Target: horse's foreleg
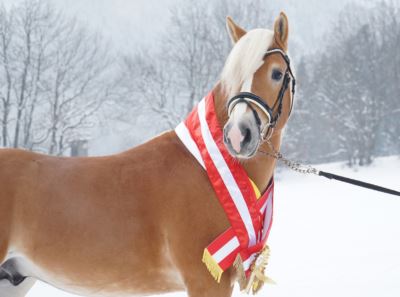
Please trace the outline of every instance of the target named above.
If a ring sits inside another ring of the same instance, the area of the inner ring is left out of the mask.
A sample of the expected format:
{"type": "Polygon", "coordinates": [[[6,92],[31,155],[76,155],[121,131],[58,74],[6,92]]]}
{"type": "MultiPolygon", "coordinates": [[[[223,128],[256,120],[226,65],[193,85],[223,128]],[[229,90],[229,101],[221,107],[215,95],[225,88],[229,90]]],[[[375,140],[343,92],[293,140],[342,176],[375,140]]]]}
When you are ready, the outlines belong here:
{"type": "Polygon", "coordinates": [[[0,280],[0,297],[25,297],[36,281],[34,278],[26,278],[21,282],[17,285],[12,284],[7,278],[0,280]]]}

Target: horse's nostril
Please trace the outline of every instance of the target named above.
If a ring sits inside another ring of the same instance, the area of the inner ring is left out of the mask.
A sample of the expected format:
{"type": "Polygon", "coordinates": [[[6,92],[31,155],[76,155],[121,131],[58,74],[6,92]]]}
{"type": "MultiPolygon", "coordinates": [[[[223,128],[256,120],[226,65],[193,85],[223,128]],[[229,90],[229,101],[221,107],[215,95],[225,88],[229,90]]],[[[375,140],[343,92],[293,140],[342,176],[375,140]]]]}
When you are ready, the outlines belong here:
{"type": "Polygon", "coordinates": [[[244,138],[242,142],[243,142],[243,144],[249,143],[251,140],[251,132],[249,128],[246,128],[244,131],[244,138]]]}

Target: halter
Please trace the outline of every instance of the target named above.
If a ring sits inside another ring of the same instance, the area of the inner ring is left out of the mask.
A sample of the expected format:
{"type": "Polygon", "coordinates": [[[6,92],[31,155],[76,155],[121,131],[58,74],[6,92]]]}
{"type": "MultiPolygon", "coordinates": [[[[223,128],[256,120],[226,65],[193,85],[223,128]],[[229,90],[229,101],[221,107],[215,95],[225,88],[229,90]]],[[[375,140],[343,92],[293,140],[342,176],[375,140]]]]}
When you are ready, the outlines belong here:
{"type": "Polygon", "coordinates": [[[294,98],[296,81],[290,65],[290,58],[285,52],[280,49],[271,49],[264,54],[264,58],[273,54],[280,54],[285,61],[287,66],[280,91],[276,100],[272,108],[260,97],[250,92],[241,92],[229,100],[227,106],[228,112],[228,116],[230,116],[236,104],[243,102],[247,104],[252,110],[258,126],[259,128],[261,141],[269,138],[273,129],[280,117],[282,112],[284,94],[288,88],[291,81],[292,85],[292,97],[289,114],[290,115],[292,110],[294,98]],[[262,123],[257,112],[253,107],[252,104],[256,106],[267,116],[268,120],[264,127],[260,127],[262,123]],[[274,117],[274,111],[277,106],[277,111],[274,117]]]}

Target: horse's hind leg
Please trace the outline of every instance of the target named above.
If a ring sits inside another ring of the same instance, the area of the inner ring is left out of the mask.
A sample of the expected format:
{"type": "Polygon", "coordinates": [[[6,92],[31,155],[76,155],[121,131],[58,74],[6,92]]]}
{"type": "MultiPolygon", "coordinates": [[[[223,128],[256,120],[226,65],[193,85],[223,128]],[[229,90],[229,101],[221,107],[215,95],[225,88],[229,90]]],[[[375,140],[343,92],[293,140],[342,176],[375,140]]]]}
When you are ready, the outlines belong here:
{"type": "Polygon", "coordinates": [[[16,261],[14,259],[10,259],[3,263],[0,267],[0,297],[24,297],[32,287],[35,283],[35,279],[26,277],[20,274],[17,269],[16,265],[16,261]]]}

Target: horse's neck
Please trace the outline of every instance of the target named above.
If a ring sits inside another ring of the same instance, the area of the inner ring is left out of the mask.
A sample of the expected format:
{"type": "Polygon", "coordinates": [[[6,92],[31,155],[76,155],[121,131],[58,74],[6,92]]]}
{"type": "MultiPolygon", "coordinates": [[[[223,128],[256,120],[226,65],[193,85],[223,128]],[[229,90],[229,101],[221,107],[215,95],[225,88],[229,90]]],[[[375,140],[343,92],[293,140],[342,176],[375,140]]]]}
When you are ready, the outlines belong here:
{"type": "MultiPolygon", "coordinates": [[[[275,167],[276,160],[263,154],[258,153],[258,154],[249,160],[245,160],[241,162],[248,175],[256,185],[257,185],[261,192],[265,190],[269,182],[273,175],[275,167]]],[[[222,128],[224,126],[228,119],[226,108],[227,97],[224,93],[220,84],[217,84],[213,91],[214,95],[215,107],[218,119],[222,128]]],[[[271,141],[276,150],[280,150],[281,136],[280,131],[275,131],[272,137],[271,136],[271,141]]],[[[259,149],[263,151],[271,152],[271,150],[266,143],[263,143],[259,149]]]]}

